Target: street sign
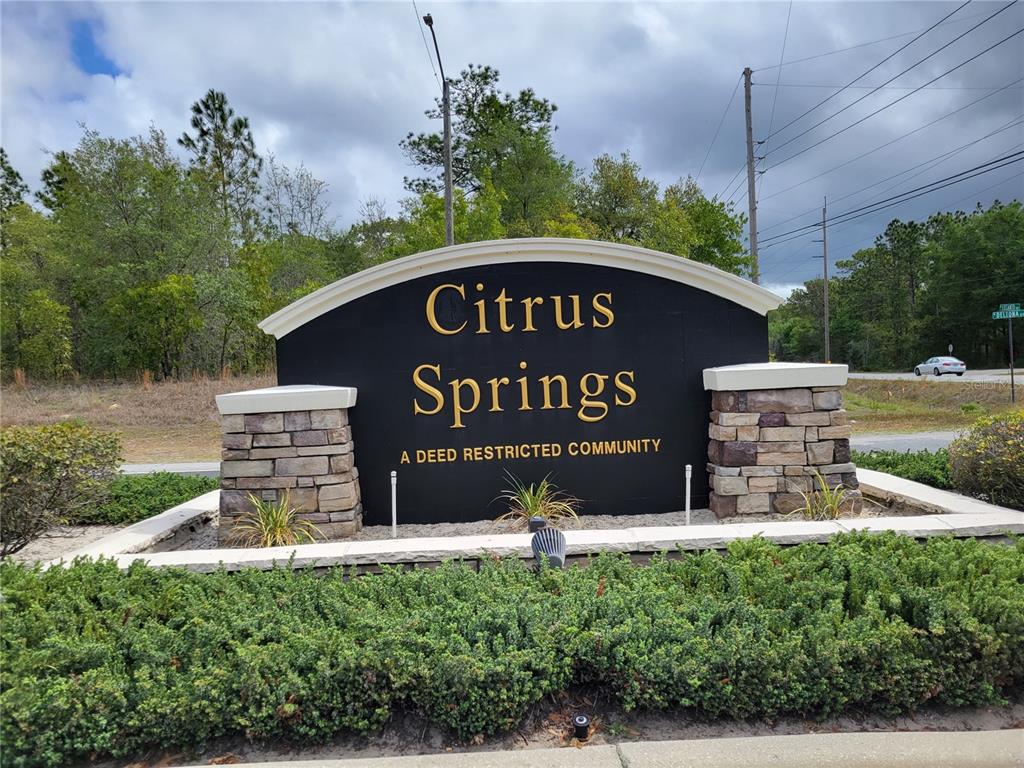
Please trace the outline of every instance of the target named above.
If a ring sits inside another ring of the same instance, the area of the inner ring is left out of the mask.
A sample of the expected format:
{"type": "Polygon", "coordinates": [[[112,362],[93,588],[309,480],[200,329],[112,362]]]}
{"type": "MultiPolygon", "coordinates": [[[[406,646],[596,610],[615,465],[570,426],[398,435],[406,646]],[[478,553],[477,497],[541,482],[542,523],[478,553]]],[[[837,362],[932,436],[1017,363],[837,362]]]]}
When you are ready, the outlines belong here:
{"type": "Polygon", "coordinates": [[[1000,310],[992,313],[992,320],[999,320],[1006,319],[1008,322],[1007,328],[1010,381],[1011,403],[1016,403],[1015,392],[1014,361],[1015,355],[1015,351],[1013,339],[1013,325],[1012,320],[1015,318],[1024,318],[1024,310],[1021,310],[1020,303],[1005,303],[1000,305],[1000,310]]]}
{"type": "Polygon", "coordinates": [[[1001,304],[998,310],[1003,311],[1020,310],[1021,308],[1020,303],[1011,303],[1009,304],[1001,304]]]}
{"type": "Polygon", "coordinates": [[[992,319],[998,320],[1001,319],[1024,318],[1024,310],[1020,309],[1012,309],[1008,310],[997,311],[992,313],[992,319]]]}

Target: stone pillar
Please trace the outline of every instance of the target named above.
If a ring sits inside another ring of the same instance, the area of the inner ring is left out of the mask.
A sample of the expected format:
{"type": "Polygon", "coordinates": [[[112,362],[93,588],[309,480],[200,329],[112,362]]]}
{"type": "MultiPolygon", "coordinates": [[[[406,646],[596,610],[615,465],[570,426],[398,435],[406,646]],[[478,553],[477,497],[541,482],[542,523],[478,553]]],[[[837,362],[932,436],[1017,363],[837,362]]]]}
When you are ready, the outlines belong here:
{"type": "Polygon", "coordinates": [[[846,486],[847,510],[859,510],[862,502],[854,465],[850,460],[850,428],[842,402],[842,390],[847,380],[847,365],[764,363],[704,369],[704,388],[712,391],[707,469],[710,476],[710,508],[719,517],[774,512],[787,513],[804,506],[801,494],[819,487],[815,472],[820,473],[829,487],[846,486]]]}
{"type": "Polygon", "coordinates": [[[300,511],[299,518],[312,522],[329,538],[349,536],[361,529],[362,510],[357,468],[354,461],[354,448],[348,412],[356,403],[356,389],[344,387],[293,385],[219,395],[216,399],[222,420],[222,437],[220,515],[220,540],[224,542],[237,515],[252,509],[251,494],[268,501],[279,501],[287,495],[289,503],[300,511]]]}

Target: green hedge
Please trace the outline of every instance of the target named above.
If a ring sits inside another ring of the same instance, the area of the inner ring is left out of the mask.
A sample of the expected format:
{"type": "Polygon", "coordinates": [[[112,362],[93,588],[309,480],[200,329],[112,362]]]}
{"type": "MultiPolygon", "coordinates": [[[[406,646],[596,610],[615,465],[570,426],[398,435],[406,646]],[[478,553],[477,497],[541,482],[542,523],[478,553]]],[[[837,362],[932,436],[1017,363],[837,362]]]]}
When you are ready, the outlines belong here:
{"type": "Polygon", "coordinates": [[[953,489],[950,471],[949,452],[945,449],[938,449],[934,453],[927,450],[912,452],[889,451],[853,452],[851,460],[859,467],[880,471],[942,489],[953,489]]]}
{"type": "Polygon", "coordinates": [[[1024,541],[1001,547],[971,541],[856,535],[783,549],[759,539],[734,543],[727,554],[708,552],[636,565],[621,557],[601,556],[587,568],[535,573],[519,561],[484,563],[479,571],[457,565],[348,579],[340,570],[325,576],[287,571],[199,574],[135,566],[122,574],[108,561],[43,572],[11,564],[0,565],[3,587],[0,628],[4,664],[2,690],[2,763],[9,766],[56,765],[103,756],[129,757],[151,749],[198,749],[217,737],[237,735],[303,744],[327,741],[340,732],[373,733],[398,709],[415,709],[463,739],[514,729],[531,705],[575,682],[595,686],[627,708],[682,708],[703,717],[772,718],[784,715],[830,716],[853,708],[893,716],[928,702],[951,706],[999,704],[1024,684],[1024,541]]]}
{"type": "Polygon", "coordinates": [[[84,511],[75,521],[82,524],[101,524],[116,525],[129,524],[145,519],[219,487],[219,479],[196,476],[185,476],[167,472],[159,472],[145,475],[120,475],[112,482],[106,503],[84,511]]]}

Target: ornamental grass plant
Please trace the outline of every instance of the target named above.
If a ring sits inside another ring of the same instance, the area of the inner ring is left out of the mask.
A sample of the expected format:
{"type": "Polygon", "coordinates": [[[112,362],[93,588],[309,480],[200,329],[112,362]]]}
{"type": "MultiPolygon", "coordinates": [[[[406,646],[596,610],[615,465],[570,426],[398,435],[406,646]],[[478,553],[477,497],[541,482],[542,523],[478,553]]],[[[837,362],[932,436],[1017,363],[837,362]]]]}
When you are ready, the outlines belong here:
{"type": "Polygon", "coordinates": [[[249,494],[251,509],[239,516],[232,526],[227,539],[228,543],[244,547],[264,547],[287,546],[312,542],[319,538],[325,538],[320,530],[314,523],[298,517],[299,510],[291,504],[286,491],[279,500],[273,501],[264,500],[253,494],[249,494]]]}
{"type": "Polygon", "coordinates": [[[297,745],[323,743],[342,733],[373,734],[398,712],[411,710],[466,741],[519,727],[529,709],[548,695],[582,684],[626,710],[671,710],[702,718],[772,719],[784,716],[824,718],[855,710],[889,717],[932,704],[947,707],[1000,705],[1024,689],[1024,539],[1000,545],[941,537],[923,542],[895,535],[847,534],[823,543],[781,547],[760,539],[733,542],[727,552],[684,553],[638,565],[619,555],[599,555],[585,568],[534,570],[520,561],[482,561],[479,568],[455,563],[419,570],[386,569],[379,574],[279,570],[202,574],[135,564],[122,573],[111,560],[45,570],[1,563],[0,642],[4,661],[0,698],[2,766],[61,766],[111,758],[126,761],[160,750],[200,750],[224,736],[297,745]]]}
{"type": "Polygon", "coordinates": [[[515,527],[526,528],[531,517],[543,518],[548,524],[553,525],[566,520],[578,520],[578,508],[579,500],[558,489],[550,480],[551,474],[546,475],[539,483],[532,483],[528,486],[511,473],[506,473],[511,488],[503,492],[498,498],[507,503],[509,510],[495,519],[495,524],[512,523],[515,527]]]}

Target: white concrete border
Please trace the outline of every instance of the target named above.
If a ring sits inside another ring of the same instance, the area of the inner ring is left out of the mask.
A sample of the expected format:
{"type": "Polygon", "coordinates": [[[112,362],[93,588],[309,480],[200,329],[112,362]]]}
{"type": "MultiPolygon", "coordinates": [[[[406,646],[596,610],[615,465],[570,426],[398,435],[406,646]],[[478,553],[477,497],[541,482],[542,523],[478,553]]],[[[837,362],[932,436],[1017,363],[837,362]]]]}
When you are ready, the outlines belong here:
{"type": "Polygon", "coordinates": [[[169,509],[164,512],[131,525],[64,555],[53,563],[63,560],[69,562],[78,557],[109,557],[115,555],[134,553],[150,547],[172,536],[185,525],[214,518],[219,514],[219,490],[213,490],[169,509]]]}
{"type": "Polygon", "coordinates": [[[525,238],[479,242],[453,246],[415,254],[365,270],[335,282],[310,294],[267,317],[258,325],[262,330],[279,338],[334,308],[387,287],[420,277],[465,268],[511,262],[553,262],[585,264],[623,269],[648,274],[686,284],[722,297],[763,315],[780,305],[784,299],[751,282],[719,269],[678,256],[633,246],[588,240],[557,238],[525,238]]]}
{"type": "Polygon", "coordinates": [[[330,409],[347,409],[355,406],[357,398],[357,388],[347,387],[316,385],[286,385],[217,395],[216,402],[221,415],[266,413],[330,409]]]}
{"type": "MultiPolygon", "coordinates": [[[[181,567],[198,572],[251,568],[264,569],[291,564],[294,568],[429,563],[453,559],[476,560],[493,557],[533,558],[529,533],[333,542],[261,549],[208,549],[147,553],[139,551],[173,535],[184,525],[203,517],[212,518],[217,512],[219,491],[213,491],[146,521],[140,522],[48,564],[68,563],[77,556],[112,557],[123,570],[138,561],[154,567],[181,567]]],[[[789,521],[565,531],[568,556],[580,556],[611,551],[645,556],[659,551],[721,549],[733,541],[758,536],[782,545],[825,541],[835,534],[854,531],[878,532],[891,531],[921,539],[934,536],[979,537],[1024,534],[1024,513],[912,483],[910,487],[899,485],[910,482],[871,470],[857,470],[862,486],[871,482],[874,489],[894,485],[901,486],[905,503],[932,504],[939,514],[868,518],[845,518],[833,521],[789,521]],[[933,501],[939,498],[951,506],[936,506],[933,501]],[[913,497],[912,492],[933,500],[929,502],[913,497]],[[931,498],[930,493],[946,494],[931,498]]]]}
{"type": "Polygon", "coordinates": [[[849,366],[842,364],[821,364],[805,363],[765,362],[716,367],[703,370],[704,390],[723,391],[778,389],[846,386],[849,366]]]}

